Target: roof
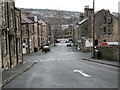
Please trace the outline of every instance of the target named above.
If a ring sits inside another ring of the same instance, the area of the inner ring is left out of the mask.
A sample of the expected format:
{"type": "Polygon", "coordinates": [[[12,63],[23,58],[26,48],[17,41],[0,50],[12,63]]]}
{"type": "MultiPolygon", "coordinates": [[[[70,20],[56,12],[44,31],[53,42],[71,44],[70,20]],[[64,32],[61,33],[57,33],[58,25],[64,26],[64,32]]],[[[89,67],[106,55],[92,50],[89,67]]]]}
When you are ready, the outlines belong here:
{"type": "Polygon", "coordinates": [[[34,21],[34,17],[28,17],[30,20],[34,21]]]}
{"type": "Polygon", "coordinates": [[[21,22],[24,23],[33,23],[33,21],[28,18],[28,17],[23,14],[21,14],[21,22]]]}
{"type": "Polygon", "coordinates": [[[83,23],[89,19],[87,18],[83,19],[82,21],[78,22],[78,26],[79,25],[83,23]]]}
{"type": "Polygon", "coordinates": [[[112,15],[118,18],[119,16],[119,14],[114,12],[113,11],[112,15]]]}
{"type": "Polygon", "coordinates": [[[40,19],[39,21],[38,19],[38,23],[39,23],[43,25],[47,25],[46,22],[40,19]]]}

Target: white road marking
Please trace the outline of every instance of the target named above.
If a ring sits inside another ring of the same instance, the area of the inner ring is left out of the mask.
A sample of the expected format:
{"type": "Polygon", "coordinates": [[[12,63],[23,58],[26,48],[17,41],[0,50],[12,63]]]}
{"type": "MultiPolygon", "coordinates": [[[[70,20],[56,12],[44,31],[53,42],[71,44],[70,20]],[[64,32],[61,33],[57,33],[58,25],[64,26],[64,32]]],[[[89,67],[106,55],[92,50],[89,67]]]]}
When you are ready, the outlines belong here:
{"type": "Polygon", "coordinates": [[[85,77],[89,77],[87,78],[91,77],[91,76],[85,73],[84,73],[80,70],[74,70],[74,73],[77,73],[75,72],[79,73],[85,77]]]}
{"type": "Polygon", "coordinates": [[[69,53],[61,53],[65,55],[66,54],[67,55],[74,54],[76,53],[73,52],[69,53]]]}
{"type": "MultiPolygon", "coordinates": [[[[77,58],[67,58],[63,59],[50,59],[40,60],[38,60],[43,62],[50,61],[58,61],[71,60],[75,60],[77,58]]],[[[37,61],[37,62],[39,61],[35,60],[33,61],[37,61]]]]}

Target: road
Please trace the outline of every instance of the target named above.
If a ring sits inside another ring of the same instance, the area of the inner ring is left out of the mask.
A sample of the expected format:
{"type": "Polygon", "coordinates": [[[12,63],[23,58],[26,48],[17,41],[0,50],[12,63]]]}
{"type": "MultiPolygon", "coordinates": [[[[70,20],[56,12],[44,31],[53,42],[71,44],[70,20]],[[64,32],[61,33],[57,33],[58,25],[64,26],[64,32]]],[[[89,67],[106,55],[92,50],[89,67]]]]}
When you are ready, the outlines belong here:
{"type": "Polygon", "coordinates": [[[65,40],[62,40],[61,43],[57,44],[57,46],[52,46],[52,51],[47,53],[41,53],[39,50],[39,52],[24,56],[24,60],[27,62],[38,62],[37,64],[33,66],[33,67],[16,78],[6,85],[4,88],[118,88],[118,69],[115,67],[110,66],[92,62],[82,60],[83,57],[90,57],[90,53],[85,53],[74,51],[70,48],[72,47],[66,47],[65,40]]]}

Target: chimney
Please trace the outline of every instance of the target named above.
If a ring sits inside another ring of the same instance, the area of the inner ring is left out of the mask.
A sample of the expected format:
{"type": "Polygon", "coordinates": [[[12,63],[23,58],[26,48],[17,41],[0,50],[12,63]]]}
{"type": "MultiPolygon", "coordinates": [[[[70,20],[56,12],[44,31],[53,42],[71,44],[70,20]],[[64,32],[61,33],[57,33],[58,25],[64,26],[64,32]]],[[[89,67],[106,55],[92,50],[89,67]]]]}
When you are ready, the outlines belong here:
{"type": "Polygon", "coordinates": [[[84,13],[80,14],[80,20],[81,22],[84,18],[84,14],[82,14],[84,13]]]}
{"type": "Polygon", "coordinates": [[[34,21],[37,22],[38,20],[37,16],[34,16],[34,21]]]}
{"type": "Polygon", "coordinates": [[[93,9],[88,7],[90,6],[88,5],[86,5],[84,11],[84,17],[86,18],[93,14],[93,9]]]}

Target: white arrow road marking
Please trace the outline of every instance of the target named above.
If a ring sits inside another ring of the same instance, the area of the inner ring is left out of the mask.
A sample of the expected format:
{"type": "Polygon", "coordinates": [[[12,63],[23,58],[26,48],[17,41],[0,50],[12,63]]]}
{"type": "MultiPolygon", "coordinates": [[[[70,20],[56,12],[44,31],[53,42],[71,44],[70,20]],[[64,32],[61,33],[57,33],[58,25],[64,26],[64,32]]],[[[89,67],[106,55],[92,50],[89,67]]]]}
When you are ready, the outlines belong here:
{"type": "Polygon", "coordinates": [[[91,77],[91,76],[85,73],[84,73],[80,70],[74,70],[74,73],[79,73],[83,75],[85,77],[91,77]]]}

